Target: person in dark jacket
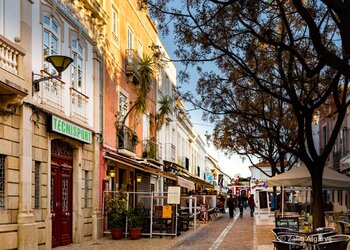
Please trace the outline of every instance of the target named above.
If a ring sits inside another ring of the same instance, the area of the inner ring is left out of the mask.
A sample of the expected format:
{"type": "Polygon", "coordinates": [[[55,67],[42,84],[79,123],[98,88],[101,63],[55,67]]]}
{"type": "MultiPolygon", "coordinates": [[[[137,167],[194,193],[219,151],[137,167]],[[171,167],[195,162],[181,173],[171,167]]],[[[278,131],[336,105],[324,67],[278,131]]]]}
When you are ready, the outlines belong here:
{"type": "Polygon", "coordinates": [[[255,207],[255,205],[254,196],[252,193],[248,199],[248,205],[250,209],[250,214],[252,218],[254,213],[255,207]]]}
{"type": "Polygon", "coordinates": [[[232,194],[230,194],[230,196],[227,200],[227,206],[229,209],[229,214],[230,218],[233,218],[234,214],[235,205],[235,201],[233,197],[232,198],[232,194]]]}

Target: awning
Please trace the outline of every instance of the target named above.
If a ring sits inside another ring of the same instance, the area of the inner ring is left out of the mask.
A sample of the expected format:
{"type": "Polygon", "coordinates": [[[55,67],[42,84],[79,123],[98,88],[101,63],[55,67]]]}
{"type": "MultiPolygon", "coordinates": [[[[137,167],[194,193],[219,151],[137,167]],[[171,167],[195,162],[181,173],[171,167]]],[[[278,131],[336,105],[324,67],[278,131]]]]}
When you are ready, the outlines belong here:
{"type": "Polygon", "coordinates": [[[166,178],[176,180],[176,175],[174,174],[168,173],[161,170],[160,169],[151,167],[132,159],[122,156],[114,154],[110,152],[106,151],[104,154],[104,158],[108,159],[127,166],[146,172],[159,176],[162,176],[166,178]]]}
{"type": "Polygon", "coordinates": [[[177,176],[177,185],[178,185],[182,187],[186,188],[190,190],[195,190],[195,186],[193,182],[179,176],[177,176]]]}
{"type": "Polygon", "coordinates": [[[199,177],[189,173],[191,180],[193,180],[193,182],[194,182],[205,187],[212,189],[214,189],[214,185],[200,178],[199,177]]]}

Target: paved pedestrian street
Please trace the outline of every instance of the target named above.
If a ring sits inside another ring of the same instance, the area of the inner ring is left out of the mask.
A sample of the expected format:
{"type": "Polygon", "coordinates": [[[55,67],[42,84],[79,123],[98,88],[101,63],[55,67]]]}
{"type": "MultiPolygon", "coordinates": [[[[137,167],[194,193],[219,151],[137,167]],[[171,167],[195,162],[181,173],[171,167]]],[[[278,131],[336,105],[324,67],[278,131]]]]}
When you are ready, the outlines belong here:
{"type": "Polygon", "coordinates": [[[243,218],[238,217],[238,209],[236,209],[234,218],[230,220],[228,213],[223,214],[214,221],[204,224],[200,224],[200,227],[196,231],[192,230],[185,232],[181,232],[180,236],[173,239],[170,237],[162,237],[164,238],[155,237],[151,239],[147,238],[143,238],[135,241],[128,239],[119,240],[117,241],[111,240],[110,236],[96,241],[88,242],[81,244],[70,244],[72,245],[57,248],[58,250],[73,249],[101,249],[105,250],[110,249],[151,250],[162,249],[169,249],[173,250],[180,249],[189,249],[193,250],[198,249],[202,250],[207,249],[213,250],[217,249],[262,250],[272,250],[273,246],[271,242],[273,238],[271,231],[273,225],[256,225],[254,218],[250,216],[248,207],[244,212],[243,218]]]}

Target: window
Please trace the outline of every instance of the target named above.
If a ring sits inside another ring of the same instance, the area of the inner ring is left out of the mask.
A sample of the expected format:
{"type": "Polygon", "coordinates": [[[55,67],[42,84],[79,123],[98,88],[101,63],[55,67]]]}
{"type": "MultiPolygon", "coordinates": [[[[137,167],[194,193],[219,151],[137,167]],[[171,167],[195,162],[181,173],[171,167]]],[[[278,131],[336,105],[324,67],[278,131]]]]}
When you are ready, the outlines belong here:
{"type": "Polygon", "coordinates": [[[72,52],[71,57],[72,55],[73,61],[71,71],[71,83],[73,87],[74,88],[80,91],[82,91],[83,72],[84,72],[83,61],[83,54],[84,50],[82,44],[75,38],[77,37],[73,37],[72,40],[71,48],[72,52]]]}
{"type": "Polygon", "coordinates": [[[143,47],[140,41],[138,41],[137,44],[137,55],[141,58],[142,58],[143,48],[143,47]]]}
{"type": "Polygon", "coordinates": [[[143,140],[145,140],[149,139],[150,123],[149,116],[145,114],[143,114],[143,140]]]}
{"type": "Polygon", "coordinates": [[[133,32],[129,27],[128,30],[128,49],[133,49],[133,32]]]}
{"type": "Polygon", "coordinates": [[[121,93],[119,95],[119,112],[120,120],[123,120],[125,116],[127,113],[128,109],[127,96],[121,93]]]}
{"type": "Polygon", "coordinates": [[[35,162],[35,166],[34,179],[35,180],[34,185],[34,207],[35,209],[39,209],[40,205],[40,162],[35,162]]]}
{"type": "Polygon", "coordinates": [[[0,209],[4,209],[5,207],[5,157],[4,155],[0,155],[0,209]]]}
{"type": "Polygon", "coordinates": [[[45,57],[53,55],[58,54],[59,47],[58,30],[58,26],[56,22],[50,17],[46,15],[44,15],[43,20],[43,54],[44,68],[48,73],[52,74],[56,74],[57,72],[51,64],[45,61],[45,57]]]}
{"type": "Polygon", "coordinates": [[[113,7],[112,9],[111,20],[111,28],[112,42],[117,43],[118,43],[118,39],[119,29],[118,27],[119,23],[119,15],[117,10],[113,7]]]}
{"type": "Polygon", "coordinates": [[[3,35],[4,35],[4,0],[0,0],[0,34],[3,35]]]}
{"type": "Polygon", "coordinates": [[[322,147],[324,148],[326,146],[327,140],[327,126],[323,126],[322,129],[322,147]]]}
{"type": "Polygon", "coordinates": [[[88,175],[89,171],[83,171],[85,172],[84,185],[84,208],[87,208],[88,206],[88,198],[89,188],[89,184],[88,175]]]}

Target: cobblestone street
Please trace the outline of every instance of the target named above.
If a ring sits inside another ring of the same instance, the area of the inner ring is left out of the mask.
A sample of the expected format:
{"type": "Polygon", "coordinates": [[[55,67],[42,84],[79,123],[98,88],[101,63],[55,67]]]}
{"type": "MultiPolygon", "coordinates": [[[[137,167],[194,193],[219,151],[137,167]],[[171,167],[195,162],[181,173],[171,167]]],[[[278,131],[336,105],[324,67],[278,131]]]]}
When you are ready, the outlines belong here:
{"type": "Polygon", "coordinates": [[[207,224],[201,224],[200,228],[195,233],[192,229],[186,232],[181,232],[180,236],[174,239],[167,237],[160,238],[156,237],[151,239],[147,238],[143,238],[139,240],[134,241],[127,239],[117,241],[113,241],[109,236],[99,240],[82,244],[72,244],[68,246],[56,248],[60,250],[71,249],[105,249],[133,249],[145,250],[166,249],[189,249],[193,250],[198,249],[209,249],[213,250],[217,249],[262,250],[272,250],[273,248],[271,241],[273,238],[271,231],[273,225],[256,225],[254,218],[249,216],[249,209],[244,210],[244,214],[243,218],[239,218],[237,208],[233,219],[229,218],[228,213],[221,215],[216,221],[212,221],[207,224]]]}

